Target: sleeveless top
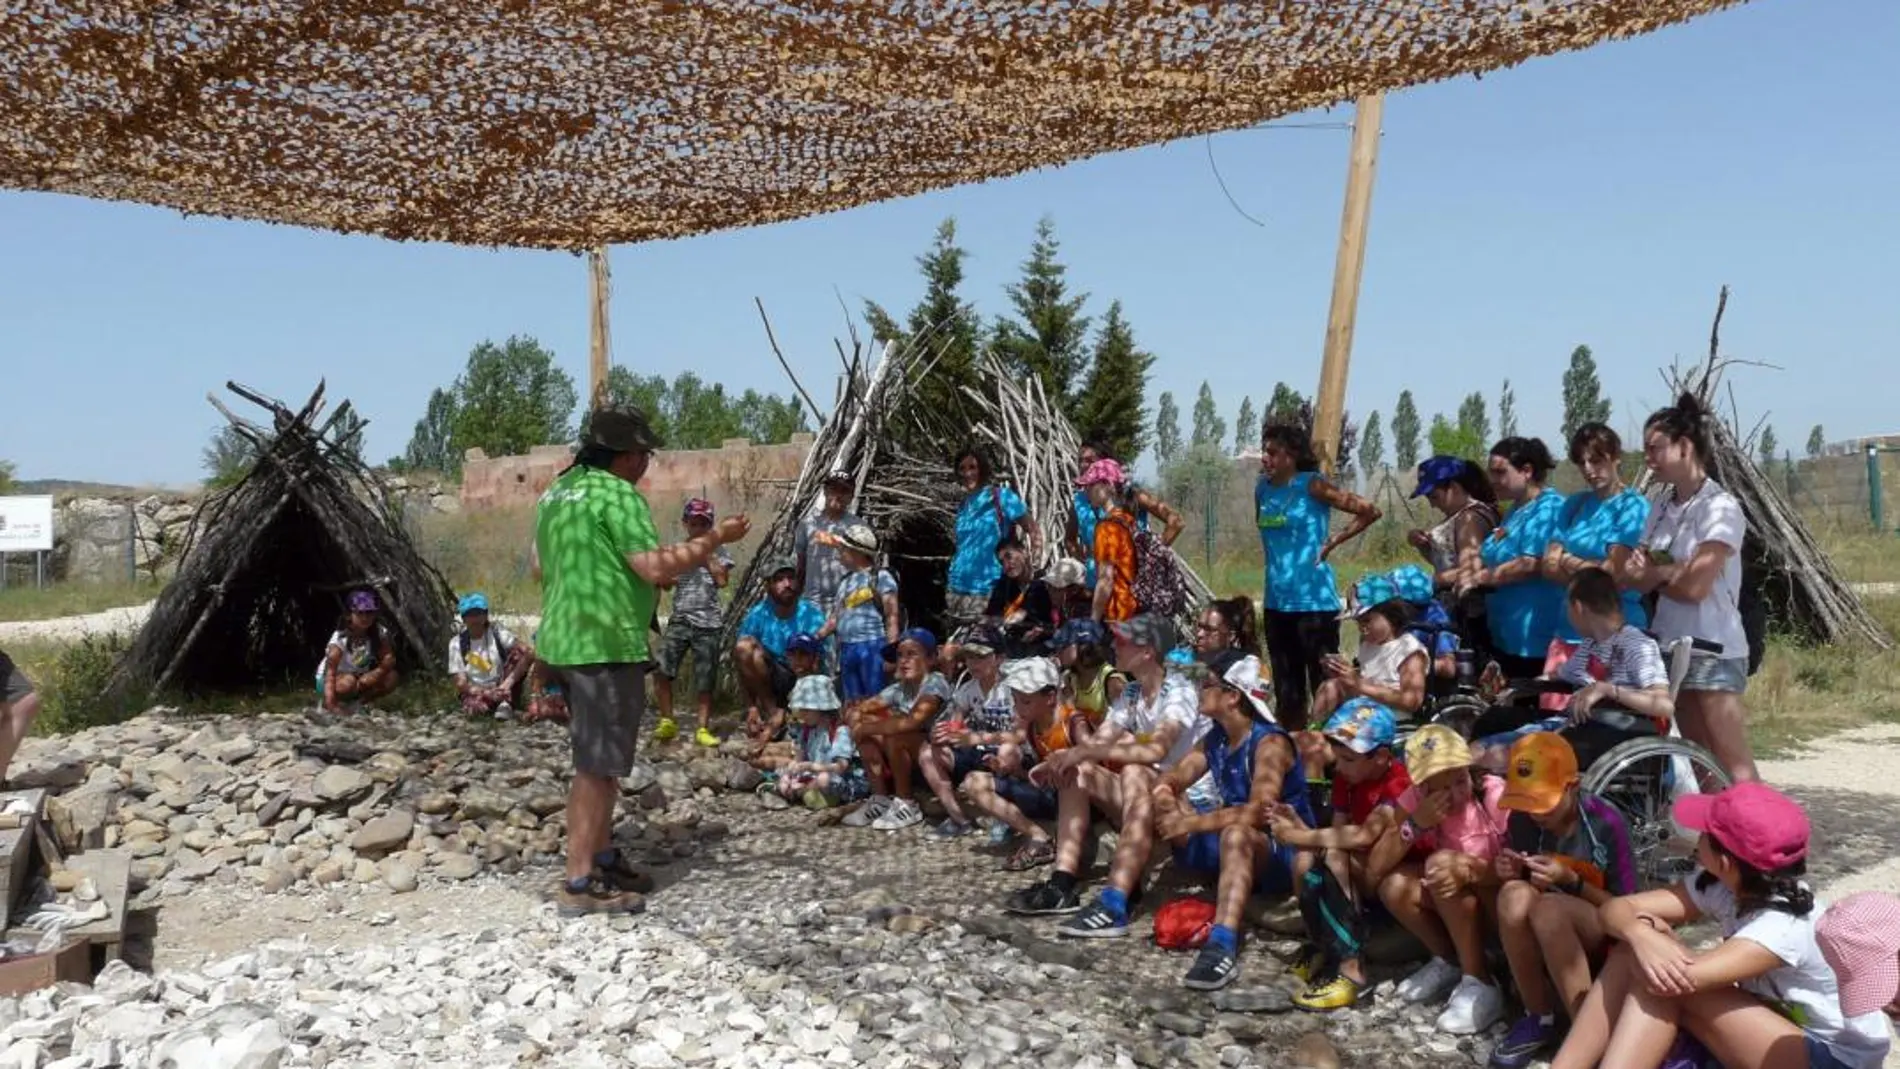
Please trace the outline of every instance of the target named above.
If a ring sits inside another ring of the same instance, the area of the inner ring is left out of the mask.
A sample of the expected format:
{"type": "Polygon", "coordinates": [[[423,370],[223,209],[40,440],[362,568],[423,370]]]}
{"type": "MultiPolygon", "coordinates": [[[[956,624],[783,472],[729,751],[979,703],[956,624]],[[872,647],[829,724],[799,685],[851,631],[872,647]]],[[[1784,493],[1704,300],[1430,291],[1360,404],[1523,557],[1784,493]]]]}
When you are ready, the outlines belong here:
{"type": "Polygon", "coordinates": [[[1317,557],[1330,532],[1330,507],[1313,498],[1310,488],[1318,473],[1299,472],[1285,486],[1276,486],[1263,474],[1256,483],[1256,516],[1266,562],[1264,605],[1268,610],[1284,612],[1337,612],[1340,606],[1332,567],[1317,557]]]}
{"type": "MultiPolygon", "coordinates": [[[[1436,574],[1456,567],[1459,555],[1456,534],[1457,524],[1468,516],[1474,516],[1480,524],[1481,538],[1496,528],[1499,522],[1499,515],[1495,506],[1474,500],[1463,509],[1428,530],[1431,546],[1429,561],[1436,574]]],[[[1458,601],[1454,608],[1461,619],[1470,620],[1482,617],[1485,611],[1483,594],[1473,593],[1458,601]]]]}
{"type": "Polygon", "coordinates": [[[1093,724],[1099,724],[1107,711],[1106,683],[1115,672],[1114,666],[1105,662],[1088,675],[1074,668],[1064,670],[1064,680],[1070,692],[1068,697],[1076,711],[1083,713],[1093,724]]]}
{"type": "Polygon", "coordinates": [[[1286,737],[1293,750],[1293,762],[1283,777],[1279,801],[1291,806],[1310,827],[1316,824],[1307,791],[1306,777],[1298,747],[1282,728],[1270,722],[1255,720],[1246,738],[1237,749],[1232,748],[1224,727],[1215,721],[1202,740],[1208,768],[1207,778],[1221,806],[1228,808],[1249,802],[1254,776],[1255,752],[1265,738],[1276,735],[1286,737]]]}

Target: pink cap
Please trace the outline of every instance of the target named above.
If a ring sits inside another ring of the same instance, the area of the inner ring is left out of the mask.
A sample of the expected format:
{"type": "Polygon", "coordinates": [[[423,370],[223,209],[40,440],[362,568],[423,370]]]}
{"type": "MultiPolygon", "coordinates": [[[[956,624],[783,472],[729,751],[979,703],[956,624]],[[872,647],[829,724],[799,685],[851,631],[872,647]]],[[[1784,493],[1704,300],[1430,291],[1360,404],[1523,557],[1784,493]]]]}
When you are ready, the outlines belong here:
{"type": "Polygon", "coordinates": [[[1810,835],[1810,823],[1800,804],[1759,781],[1732,785],[1718,794],[1693,794],[1678,799],[1673,806],[1673,819],[1684,828],[1709,834],[1730,854],[1764,874],[1778,871],[1806,858],[1810,835]]]}
{"type": "Polygon", "coordinates": [[[1092,463],[1076,481],[1076,487],[1085,488],[1096,484],[1103,483],[1119,486],[1125,481],[1124,471],[1119,462],[1111,458],[1101,458],[1092,463]]]}
{"type": "Polygon", "coordinates": [[[1864,891],[1845,898],[1826,909],[1816,924],[1816,941],[1836,976],[1841,1012],[1848,1017],[1874,1012],[1900,1000],[1900,901],[1889,895],[1864,891]]]}

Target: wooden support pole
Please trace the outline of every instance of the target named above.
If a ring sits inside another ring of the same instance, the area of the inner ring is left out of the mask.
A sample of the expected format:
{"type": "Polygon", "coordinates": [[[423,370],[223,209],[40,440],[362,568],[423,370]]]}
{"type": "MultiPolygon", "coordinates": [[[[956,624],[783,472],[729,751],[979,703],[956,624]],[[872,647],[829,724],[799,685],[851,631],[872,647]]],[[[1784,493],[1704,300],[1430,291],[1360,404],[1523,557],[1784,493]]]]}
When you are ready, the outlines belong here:
{"type": "Polygon", "coordinates": [[[1382,120],[1383,94],[1374,93],[1356,100],[1347,182],[1331,301],[1314,419],[1313,440],[1323,468],[1330,475],[1334,473],[1342,428],[1348,372],[1382,120]]]}
{"type": "Polygon", "coordinates": [[[598,246],[588,252],[590,283],[590,407],[599,405],[605,398],[611,357],[611,344],[609,324],[609,303],[611,286],[606,246],[598,246]]]}

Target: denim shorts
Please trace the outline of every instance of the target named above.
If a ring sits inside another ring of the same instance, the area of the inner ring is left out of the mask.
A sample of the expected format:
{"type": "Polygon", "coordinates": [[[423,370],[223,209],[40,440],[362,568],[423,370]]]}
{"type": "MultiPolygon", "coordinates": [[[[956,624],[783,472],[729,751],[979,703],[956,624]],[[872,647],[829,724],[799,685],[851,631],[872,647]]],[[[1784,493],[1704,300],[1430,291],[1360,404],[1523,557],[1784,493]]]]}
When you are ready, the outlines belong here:
{"type": "Polygon", "coordinates": [[[1849,1069],[1848,1064],[1840,1060],[1828,1045],[1810,1031],[1804,1034],[1809,1069],[1849,1069]]]}
{"type": "Polygon", "coordinates": [[[1058,810],[1056,789],[1037,786],[1024,779],[1011,776],[997,776],[994,781],[994,789],[998,797],[1011,803],[1026,817],[1033,820],[1048,820],[1056,818],[1058,810]]]}
{"type": "Polygon", "coordinates": [[[1681,691],[1692,692],[1743,693],[1747,687],[1748,662],[1746,658],[1728,659],[1712,654],[1698,652],[1691,656],[1689,666],[1680,688],[1681,691]]]}

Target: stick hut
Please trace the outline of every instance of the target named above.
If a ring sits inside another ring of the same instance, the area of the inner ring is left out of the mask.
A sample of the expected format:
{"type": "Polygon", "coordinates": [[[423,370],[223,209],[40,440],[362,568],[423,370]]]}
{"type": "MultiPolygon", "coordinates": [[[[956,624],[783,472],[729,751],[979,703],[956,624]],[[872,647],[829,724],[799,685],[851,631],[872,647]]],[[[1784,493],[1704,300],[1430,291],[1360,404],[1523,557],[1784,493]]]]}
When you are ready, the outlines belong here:
{"type": "Polygon", "coordinates": [[[252,468],[239,482],[207,499],[190,525],[178,574],[161,596],[118,669],[122,693],[238,689],[308,680],[352,590],[375,590],[405,674],[437,668],[450,634],[453,598],[448,584],[412,545],[389,498],[355,454],[363,423],[347,418],[352,406],[344,400],[319,424],[325,406],[322,382],[299,410],[233,382],[227,389],[269,414],[265,425],[239,417],[213,395],[208,400],[256,450],[252,468]]]}

